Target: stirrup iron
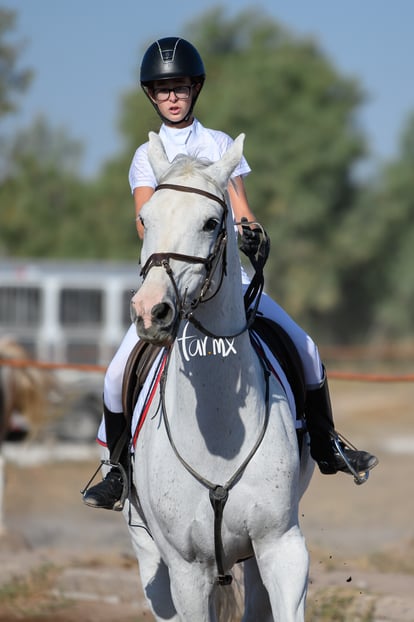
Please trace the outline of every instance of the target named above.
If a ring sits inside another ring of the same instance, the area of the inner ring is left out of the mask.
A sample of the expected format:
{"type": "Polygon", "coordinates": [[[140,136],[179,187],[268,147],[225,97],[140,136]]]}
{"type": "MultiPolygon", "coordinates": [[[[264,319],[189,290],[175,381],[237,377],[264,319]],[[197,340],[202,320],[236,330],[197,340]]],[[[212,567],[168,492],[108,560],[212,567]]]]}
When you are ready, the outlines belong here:
{"type": "Polygon", "coordinates": [[[343,436],[339,433],[335,431],[332,435],[332,439],[336,450],[340,455],[344,461],[349,471],[353,476],[355,485],[360,485],[364,484],[369,478],[369,469],[365,471],[361,472],[357,472],[352,466],[344,450],[344,446],[348,447],[353,450],[358,451],[356,447],[351,443],[343,436]]]}
{"type": "Polygon", "coordinates": [[[124,507],[125,502],[128,496],[129,486],[129,479],[127,473],[125,469],[121,463],[112,461],[109,459],[105,460],[101,460],[98,467],[82,490],[79,492],[83,495],[87,492],[95,478],[97,474],[101,469],[104,465],[112,468],[116,467],[119,471],[121,475],[122,481],[122,493],[120,499],[116,503],[113,508],[114,511],[122,511],[124,507]]]}

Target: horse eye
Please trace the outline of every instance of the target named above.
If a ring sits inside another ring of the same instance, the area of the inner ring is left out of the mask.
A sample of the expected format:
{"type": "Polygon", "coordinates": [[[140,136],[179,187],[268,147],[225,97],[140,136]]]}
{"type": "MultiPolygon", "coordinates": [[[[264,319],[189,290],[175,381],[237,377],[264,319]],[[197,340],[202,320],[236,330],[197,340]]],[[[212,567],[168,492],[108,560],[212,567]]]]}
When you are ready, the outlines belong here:
{"type": "Polygon", "coordinates": [[[207,232],[211,232],[215,230],[219,223],[219,221],[218,220],[214,218],[209,218],[211,219],[207,220],[205,224],[204,223],[203,231],[207,232]]]}

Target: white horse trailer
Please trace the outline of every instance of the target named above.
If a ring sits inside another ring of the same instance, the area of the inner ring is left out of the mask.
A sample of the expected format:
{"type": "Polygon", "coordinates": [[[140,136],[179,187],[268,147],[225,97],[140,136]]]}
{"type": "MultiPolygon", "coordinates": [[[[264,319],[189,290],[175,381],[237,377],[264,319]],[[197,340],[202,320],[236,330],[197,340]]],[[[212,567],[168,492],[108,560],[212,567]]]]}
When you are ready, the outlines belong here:
{"type": "Polygon", "coordinates": [[[131,291],[137,288],[139,273],[138,263],[75,261],[19,260],[0,259],[0,335],[8,335],[23,345],[34,358],[54,362],[107,365],[130,324],[130,308],[131,291]]]}

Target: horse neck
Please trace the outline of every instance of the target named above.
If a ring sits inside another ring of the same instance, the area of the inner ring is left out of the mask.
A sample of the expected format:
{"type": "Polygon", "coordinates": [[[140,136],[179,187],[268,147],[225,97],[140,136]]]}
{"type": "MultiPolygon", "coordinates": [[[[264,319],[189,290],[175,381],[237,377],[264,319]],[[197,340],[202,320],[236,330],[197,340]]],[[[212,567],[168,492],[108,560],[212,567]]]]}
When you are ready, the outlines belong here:
{"type": "Polygon", "coordinates": [[[262,368],[251,346],[247,331],[234,338],[228,337],[211,338],[199,332],[190,324],[186,323],[175,342],[169,362],[166,387],[167,414],[173,425],[180,449],[198,463],[199,457],[208,455],[212,457],[210,478],[217,471],[216,457],[224,457],[224,464],[220,463],[220,467],[233,469],[233,461],[238,464],[240,460],[240,455],[245,455],[263,423],[265,412],[263,400],[265,382],[262,368]]]}
{"type": "Polygon", "coordinates": [[[223,285],[213,298],[202,303],[195,309],[194,316],[205,328],[208,335],[208,331],[218,337],[223,337],[237,335],[244,332],[246,325],[246,316],[243,299],[242,291],[237,284],[229,282],[228,276],[223,279],[223,285]]]}
{"type": "Polygon", "coordinates": [[[216,295],[196,308],[193,314],[203,327],[200,331],[191,322],[182,321],[169,361],[166,390],[166,400],[168,415],[171,419],[181,449],[196,460],[205,453],[213,457],[212,474],[217,470],[217,457],[222,457],[227,468],[232,468],[248,450],[251,439],[255,437],[262,424],[265,413],[263,406],[264,384],[263,370],[251,345],[246,323],[241,281],[240,266],[235,239],[232,239],[229,251],[226,275],[216,295]]]}
{"type": "Polygon", "coordinates": [[[262,370],[251,344],[248,330],[241,283],[240,264],[237,256],[237,261],[229,261],[227,272],[219,289],[211,298],[198,305],[194,312],[195,324],[188,321],[182,321],[175,343],[173,359],[176,365],[178,382],[189,375],[200,380],[206,378],[211,386],[215,387],[219,395],[230,385],[235,386],[243,375],[245,382],[260,384],[262,377],[262,370]],[[248,368],[249,374],[245,373],[248,368]]]}
{"type": "Polygon", "coordinates": [[[207,294],[204,301],[198,307],[195,313],[206,326],[212,327],[211,332],[220,335],[233,335],[240,332],[246,325],[246,315],[244,305],[241,275],[241,267],[237,244],[237,237],[234,230],[232,214],[230,208],[227,218],[227,233],[226,256],[222,259],[225,263],[222,281],[218,284],[219,276],[223,267],[220,263],[216,269],[216,283],[207,294]]]}

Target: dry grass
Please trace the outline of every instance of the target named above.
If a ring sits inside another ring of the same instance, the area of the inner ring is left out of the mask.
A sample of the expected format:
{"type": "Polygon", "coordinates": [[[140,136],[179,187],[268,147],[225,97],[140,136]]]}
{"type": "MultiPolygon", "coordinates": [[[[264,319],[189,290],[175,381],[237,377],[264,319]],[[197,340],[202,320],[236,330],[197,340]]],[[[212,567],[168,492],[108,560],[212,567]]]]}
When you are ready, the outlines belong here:
{"type": "Polygon", "coordinates": [[[306,615],[306,622],[351,622],[373,622],[374,618],[375,604],[375,597],[370,595],[363,595],[359,590],[355,589],[337,588],[327,587],[316,592],[308,599],[306,615]]]}
{"type": "Polygon", "coordinates": [[[59,572],[58,568],[50,564],[45,564],[37,568],[25,577],[17,577],[0,587],[0,606],[2,619],[18,620],[36,617],[43,620],[46,615],[52,615],[56,608],[60,609],[64,606],[64,602],[59,598],[51,596],[51,591],[57,576],[59,572]]]}

